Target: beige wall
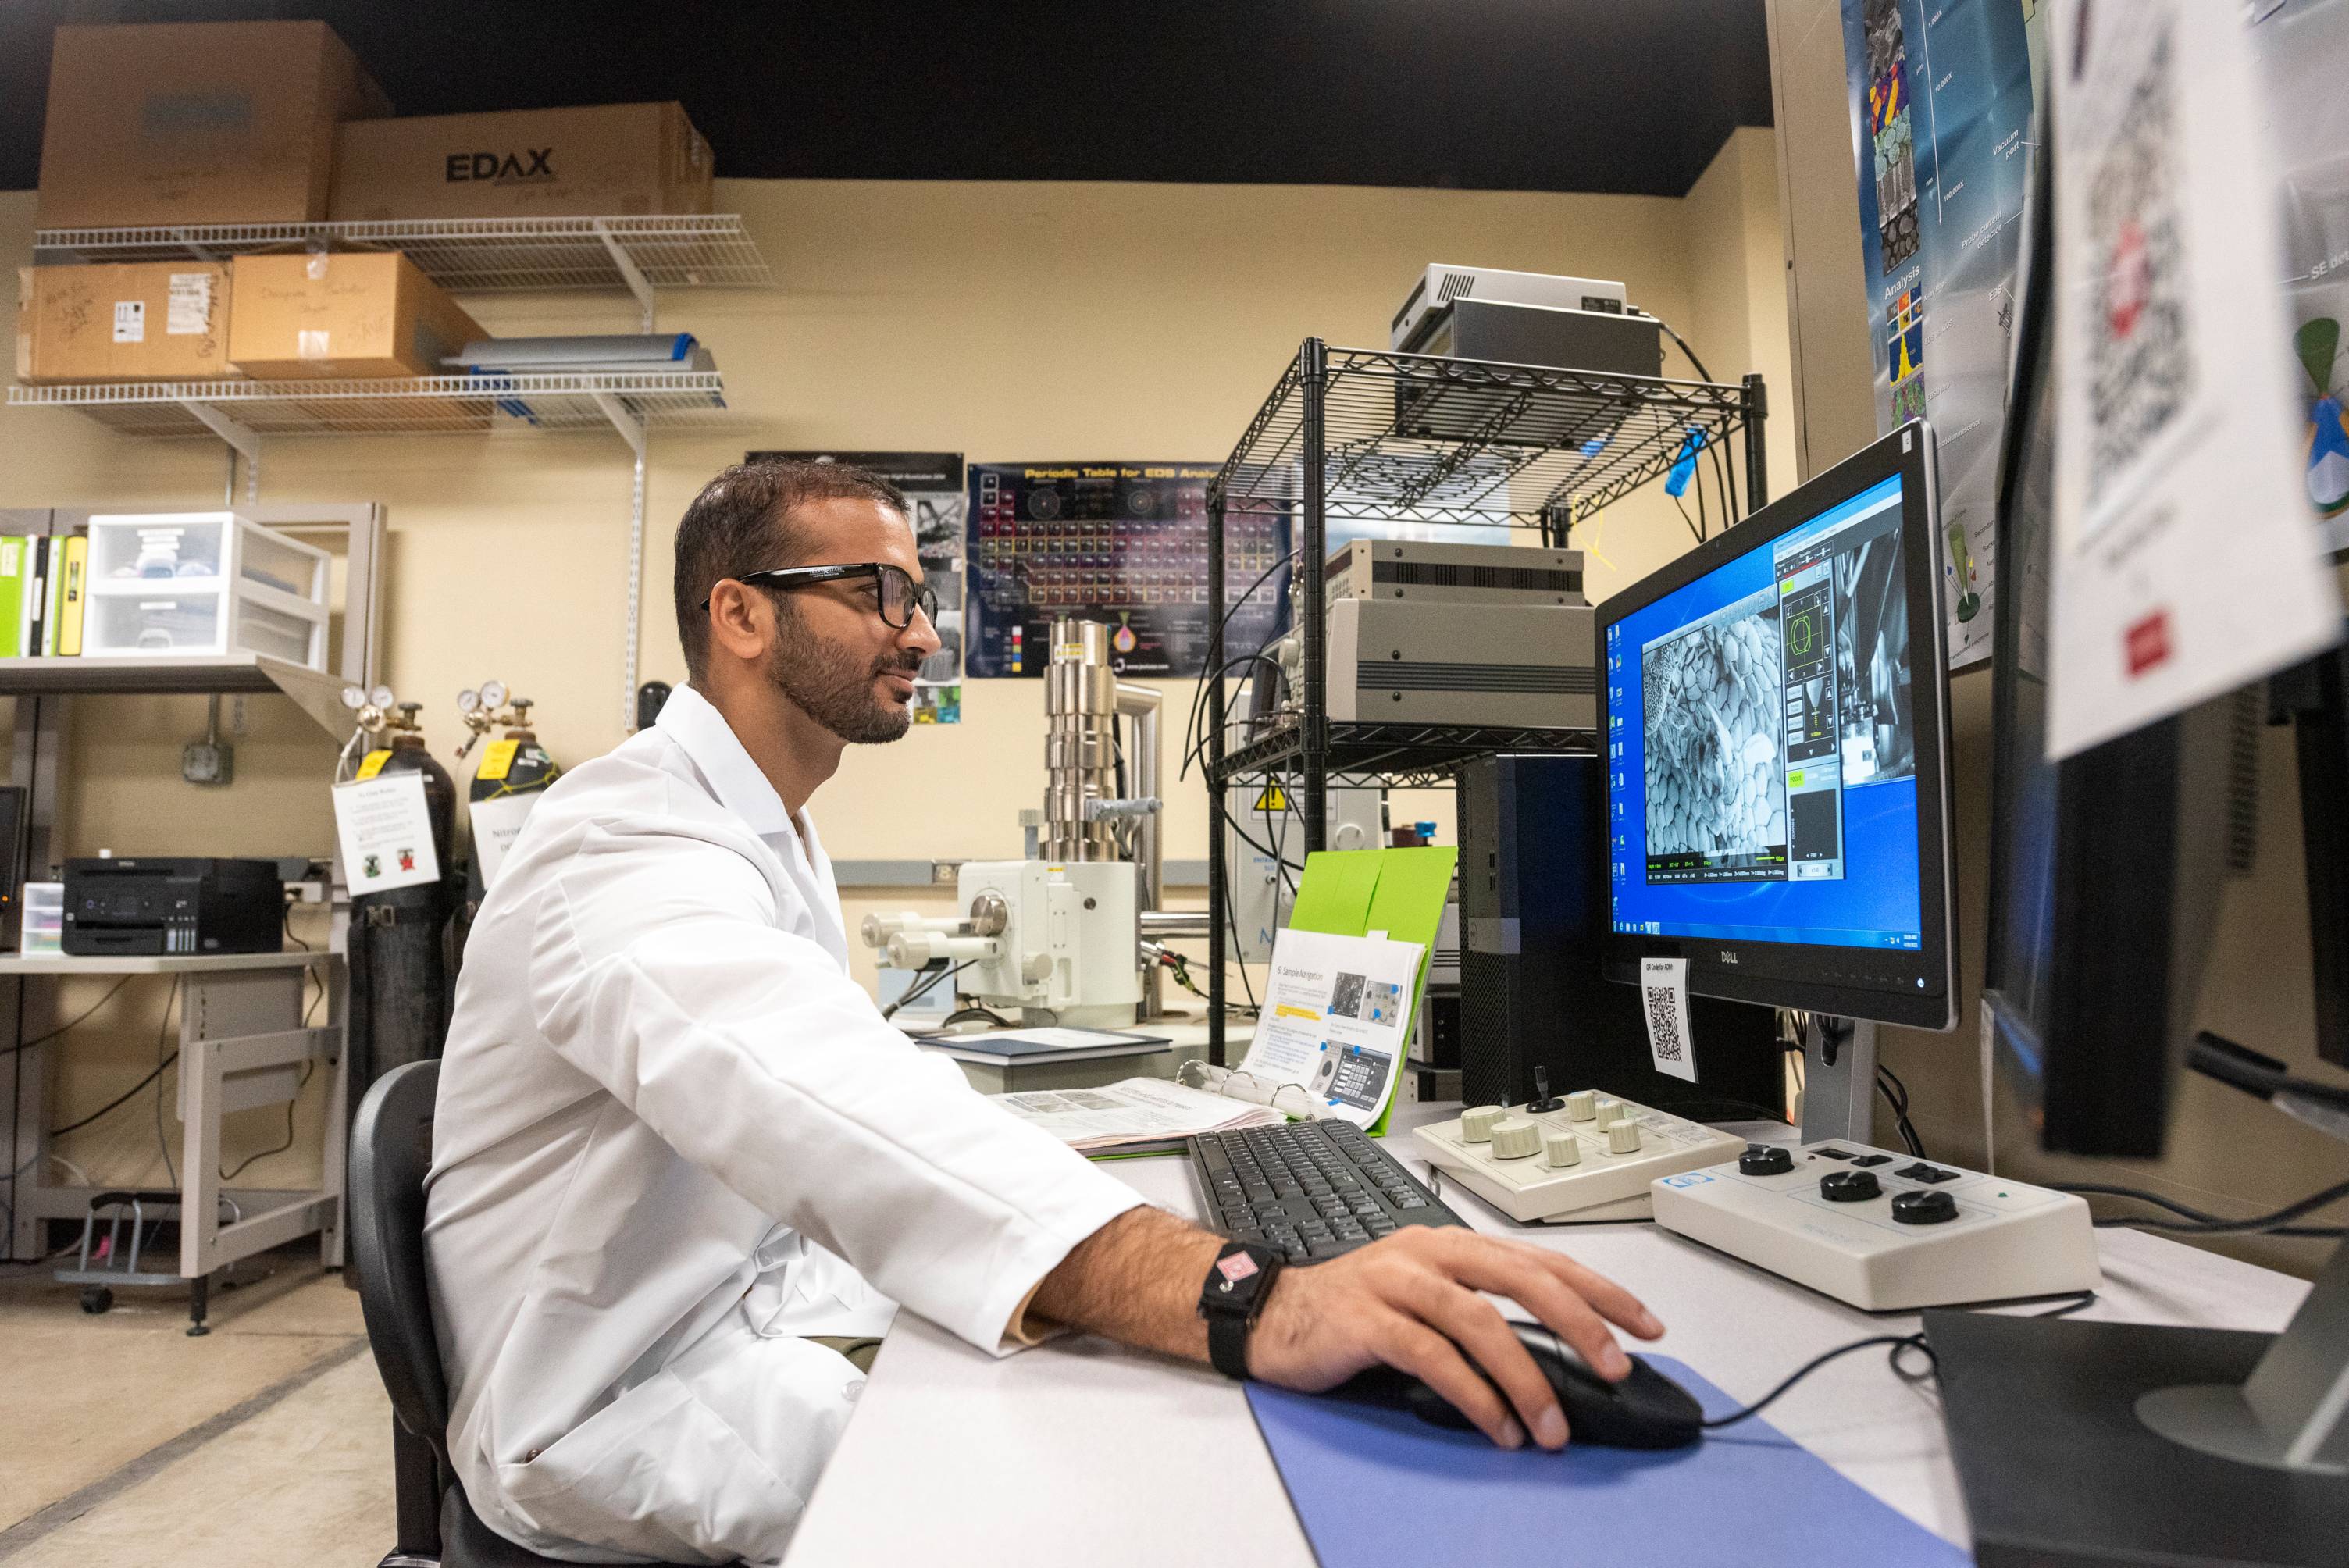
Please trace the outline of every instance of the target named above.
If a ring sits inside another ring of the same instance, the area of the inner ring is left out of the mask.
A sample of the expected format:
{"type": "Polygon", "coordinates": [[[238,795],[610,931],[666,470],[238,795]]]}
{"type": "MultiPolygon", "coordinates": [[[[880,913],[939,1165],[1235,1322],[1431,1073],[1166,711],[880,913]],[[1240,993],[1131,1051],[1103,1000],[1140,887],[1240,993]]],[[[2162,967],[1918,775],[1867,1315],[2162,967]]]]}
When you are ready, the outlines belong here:
{"type": "MultiPolygon", "coordinates": [[[[743,213],[779,280],[776,290],[669,296],[660,325],[701,335],[725,371],[739,428],[656,436],[649,472],[643,676],[681,677],[667,587],[672,522],[703,480],[750,447],[957,449],[982,461],[1082,457],[1220,459],[1304,336],[1381,347],[1391,315],[1417,271],[1432,259],[1624,279],[1634,302],[1679,325],[1719,377],[1782,374],[1787,353],[1774,301],[1780,245],[1770,133],[1740,131],[1689,199],[1257,186],[721,181],[719,207],[743,213]]],[[[277,440],[264,459],[264,500],[377,500],[390,509],[384,678],[425,707],[428,736],[444,760],[461,736],[450,709],[455,691],[493,676],[537,700],[542,738],[573,764],[618,742],[629,461],[616,438],[588,436],[277,440]]],[[[66,852],[323,852],[331,833],[325,788],[336,744],[274,696],[246,701],[233,787],[203,791],[179,780],[179,746],[202,729],[201,698],[91,698],[78,702],[63,840],[66,852]]],[[[1000,680],[968,686],[960,727],[918,729],[896,747],[856,750],[813,806],[828,847],[840,859],[1016,855],[1016,812],[1040,796],[1041,683],[1000,680]]],[[[223,454],[212,442],[135,442],[65,412],[0,409],[0,506],[97,501],[208,506],[222,497],[223,454]]],[[[65,1116],[97,1108],[152,1067],[162,990],[128,986],[64,1051],[59,1080],[65,1116]]],[[[1668,560],[1687,537],[1668,502],[1651,492],[1589,526],[1594,596],[1668,560]]],[[[103,1181],[160,1177],[150,1105],[144,1099],[66,1140],[65,1153],[103,1181]]],[[[596,297],[474,297],[466,303],[493,332],[634,330],[631,311],[596,297]]],[[[1206,800],[1195,779],[1169,786],[1169,856],[1205,855],[1206,800]]],[[[0,193],[0,267],[29,261],[32,195],[0,193]]],[[[258,1109],[232,1119],[232,1160],[282,1137],[283,1110],[258,1109]]],[[[308,1110],[294,1153],[255,1165],[251,1177],[293,1181],[316,1165],[308,1110]]],[[[849,889],[849,912],[937,904],[935,895],[849,889]]],[[[1398,815],[1450,820],[1448,793],[1399,800],[1398,815]]],[[[84,983],[59,996],[66,1017],[103,994],[84,983]]],[[[1179,727],[1191,690],[1169,686],[1167,711],[1179,727]]],[[[1792,447],[1773,437],[1782,481],[1792,447]]]]}
{"type": "MultiPolygon", "coordinates": [[[[1783,424],[1804,439],[1809,470],[1825,468],[1877,434],[1863,294],[1852,124],[1845,93],[1838,0],[1770,0],[1769,14],[1779,133],[1785,253],[1793,268],[1787,293],[1799,406],[1783,424]]],[[[1994,1088],[1992,1133],[1998,1169],[2027,1178],[2104,1181],[2150,1188],[2211,1212],[2249,1214],[2277,1206],[2339,1179],[2338,1143],[2207,1078],[2185,1078],[2179,1082],[2167,1154],[2158,1161],[2091,1161],[2044,1154],[2019,1103],[2002,1082],[1994,1088]]],[[[2322,1077],[2337,1075],[2315,1057],[2296,788],[2288,731],[2269,730],[2261,756],[2260,855],[2251,877],[2228,886],[2198,1023],[2322,1077]]],[[[1978,1030],[1987,915],[1991,677],[1985,665],[1951,680],[1962,1016],[1952,1036],[1887,1030],[1883,1056],[1913,1089],[1912,1117],[1935,1154],[1978,1164],[1986,1157],[1978,1030]]],[[[2220,1249],[2304,1274],[2323,1257],[2323,1243],[2266,1240],[2215,1243],[2220,1249]]]]}

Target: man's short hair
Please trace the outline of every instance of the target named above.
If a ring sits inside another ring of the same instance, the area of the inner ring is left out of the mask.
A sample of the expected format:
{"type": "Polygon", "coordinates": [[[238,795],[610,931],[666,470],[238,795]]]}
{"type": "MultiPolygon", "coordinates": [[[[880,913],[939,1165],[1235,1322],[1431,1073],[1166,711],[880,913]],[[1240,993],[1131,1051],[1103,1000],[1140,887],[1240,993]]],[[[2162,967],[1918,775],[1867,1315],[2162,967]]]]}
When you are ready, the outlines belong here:
{"type": "Polygon", "coordinates": [[[762,458],[730,467],[714,478],[689,505],[679,523],[675,546],[674,596],[678,630],[689,677],[698,682],[705,673],[709,643],[707,613],[701,606],[718,582],[756,571],[800,563],[803,543],[792,515],[805,503],[833,500],[870,500],[909,516],[908,501],[894,483],[866,469],[844,463],[762,458]]]}

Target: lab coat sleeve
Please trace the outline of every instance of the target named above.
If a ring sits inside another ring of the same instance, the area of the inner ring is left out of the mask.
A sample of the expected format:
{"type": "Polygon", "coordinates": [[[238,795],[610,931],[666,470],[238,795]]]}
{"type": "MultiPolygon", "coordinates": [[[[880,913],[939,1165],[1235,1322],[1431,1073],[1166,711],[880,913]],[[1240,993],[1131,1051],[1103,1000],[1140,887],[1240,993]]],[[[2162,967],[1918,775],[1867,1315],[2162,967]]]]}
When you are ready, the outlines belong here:
{"type": "Polygon", "coordinates": [[[536,913],[529,983],[535,1024],[558,1053],[601,1085],[681,1153],[768,1213],[843,1257],[883,1292],[981,1348],[1003,1354],[1027,1341],[1013,1320],[1039,1281],[1077,1243],[1142,1200],[1057,1140],[987,1102],[949,1059],[922,1052],[885,1021],[823,946],[776,928],[776,890],[742,851],[671,827],[605,820],[583,826],[574,852],[560,856],[536,913]]]}

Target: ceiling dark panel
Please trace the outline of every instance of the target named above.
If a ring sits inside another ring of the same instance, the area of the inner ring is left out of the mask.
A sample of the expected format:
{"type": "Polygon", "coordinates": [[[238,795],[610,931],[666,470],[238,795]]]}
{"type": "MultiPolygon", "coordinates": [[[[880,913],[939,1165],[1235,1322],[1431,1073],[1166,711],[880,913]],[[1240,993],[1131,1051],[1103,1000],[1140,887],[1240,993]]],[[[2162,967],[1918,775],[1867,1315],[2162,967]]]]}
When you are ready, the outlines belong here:
{"type": "Polygon", "coordinates": [[[1763,0],[1099,0],[1093,5],[930,5],[522,4],[495,0],[0,0],[0,189],[36,184],[50,28],[59,21],[324,18],[347,39],[403,114],[679,98],[713,145],[720,176],[1288,182],[1683,194],[1734,127],[1771,122],[1763,0]]]}

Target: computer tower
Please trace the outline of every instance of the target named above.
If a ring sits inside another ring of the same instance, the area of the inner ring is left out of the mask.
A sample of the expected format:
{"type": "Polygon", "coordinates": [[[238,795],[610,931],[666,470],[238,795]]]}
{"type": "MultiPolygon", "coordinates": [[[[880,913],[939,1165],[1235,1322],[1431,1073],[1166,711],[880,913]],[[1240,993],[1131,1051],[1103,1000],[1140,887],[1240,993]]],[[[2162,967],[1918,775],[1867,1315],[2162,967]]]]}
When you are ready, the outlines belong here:
{"type": "Polygon", "coordinates": [[[1545,1067],[1554,1093],[1588,1088],[1696,1119],[1736,1119],[1777,1111],[1784,1099],[1775,1013],[1767,1008],[1692,996],[1689,1001],[1699,1081],[1692,1083],[1653,1069],[1639,987],[1601,977],[1601,942],[1608,922],[1602,823],[1603,763],[1587,756],[1512,755],[1479,758],[1458,775],[1461,912],[1461,1061],[1464,1097],[1470,1105],[1526,1102],[1532,1095],[1534,1068],[1545,1067]]]}

